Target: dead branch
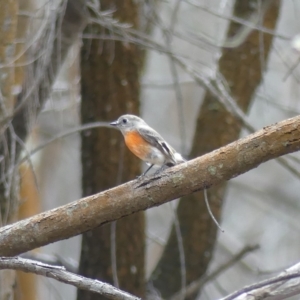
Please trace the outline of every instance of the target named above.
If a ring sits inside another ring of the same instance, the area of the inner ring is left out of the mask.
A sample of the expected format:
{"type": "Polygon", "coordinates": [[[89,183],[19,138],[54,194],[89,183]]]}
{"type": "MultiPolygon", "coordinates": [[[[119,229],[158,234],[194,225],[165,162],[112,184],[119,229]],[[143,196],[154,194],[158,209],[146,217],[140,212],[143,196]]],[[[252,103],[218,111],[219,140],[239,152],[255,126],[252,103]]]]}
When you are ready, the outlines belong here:
{"type": "MultiPolygon", "coordinates": [[[[13,126],[15,133],[21,140],[25,140],[28,132],[27,119],[29,117],[28,112],[30,110],[30,118],[34,118],[37,116],[33,112],[33,107],[38,106],[37,113],[39,112],[48,98],[51,91],[52,85],[61,66],[71,47],[79,36],[87,21],[85,9],[85,0],[75,1],[70,1],[66,0],[50,16],[41,35],[28,52],[28,56],[36,58],[32,64],[27,67],[26,72],[26,81],[21,93],[18,95],[17,104],[13,114],[7,118],[12,120],[13,126]],[[39,102],[39,105],[36,104],[37,98],[39,102]],[[45,55],[40,55],[41,51],[45,55]],[[43,52],[41,49],[43,45],[43,52]],[[41,45],[39,48],[37,45],[41,45]]],[[[0,122],[8,121],[5,119],[0,122]]]]}
{"type": "MultiPolygon", "coordinates": [[[[75,1],[63,0],[58,6],[50,1],[50,5],[49,16],[44,20],[42,28],[31,42],[26,51],[26,56],[29,62],[24,69],[25,77],[20,94],[18,94],[13,112],[1,117],[0,124],[2,130],[0,138],[1,171],[0,194],[2,224],[6,224],[16,208],[18,196],[18,178],[15,166],[22,150],[29,131],[35,121],[38,114],[51,93],[52,85],[70,48],[78,38],[87,21],[85,8],[86,4],[84,0],[75,1]]],[[[12,64],[7,65],[11,68],[12,64]]]]}
{"type": "Polygon", "coordinates": [[[20,256],[21,258],[28,259],[41,262],[42,263],[49,265],[64,267],[66,271],[68,271],[72,273],[78,274],[78,262],[73,259],[66,257],[66,258],[58,254],[52,254],[54,255],[48,254],[31,251],[25,253],[20,256]]]}
{"type": "Polygon", "coordinates": [[[129,182],[111,189],[79,200],[7,226],[0,229],[0,256],[13,256],[44,245],[74,236],[106,223],[145,209],[163,204],[176,198],[213,186],[242,174],[258,166],[262,163],[285,154],[300,150],[300,116],[298,116],[264,128],[249,136],[195,159],[172,168],[153,176],[129,182]]]}
{"type": "MultiPolygon", "coordinates": [[[[186,287],[184,295],[186,299],[187,298],[194,294],[198,291],[208,282],[214,279],[228,269],[234,265],[235,263],[240,262],[243,257],[249,253],[254,251],[258,249],[259,248],[258,244],[253,246],[246,246],[240,251],[231,258],[231,259],[220,266],[214,271],[210,274],[204,277],[194,281],[186,287]]],[[[183,292],[181,291],[180,291],[173,296],[168,300],[178,300],[182,299],[183,292]]]]}
{"type": "Polygon", "coordinates": [[[288,298],[298,294],[300,294],[300,263],[298,263],[293,266],[289,268],[277,276],[245,287],[244,288],[229,295],[220,300],[232,300],[238,297],[239,300],[261,300],[265,299],[272,300],[280,300],[288,298]]]}
{"type": "Polygon", "coordinates": [[[139,298],[118,289],[106,283],[96,280],[91,279],[66,271],[64,267],[51,265],[28,259],[18,257],[8,258],[4,257],[0,257],[0,269],[12,269],[21,271],[28,272],[47,277],[72,285],[80,289],[91,291],[102,295],[109,299],[126,300],[139,300],[139,298]]]}

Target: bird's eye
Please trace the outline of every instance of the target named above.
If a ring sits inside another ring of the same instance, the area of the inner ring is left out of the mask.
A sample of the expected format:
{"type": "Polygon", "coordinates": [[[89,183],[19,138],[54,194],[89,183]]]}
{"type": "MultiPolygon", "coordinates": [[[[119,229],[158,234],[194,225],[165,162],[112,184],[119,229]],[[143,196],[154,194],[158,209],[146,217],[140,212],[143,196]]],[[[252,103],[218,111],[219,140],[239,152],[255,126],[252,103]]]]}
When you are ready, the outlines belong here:
{"type": "Polygon", "coordinates": [[[129,121],[127,119],[123,119],[122,122],[124,124],[125,124],[129,121]]]}

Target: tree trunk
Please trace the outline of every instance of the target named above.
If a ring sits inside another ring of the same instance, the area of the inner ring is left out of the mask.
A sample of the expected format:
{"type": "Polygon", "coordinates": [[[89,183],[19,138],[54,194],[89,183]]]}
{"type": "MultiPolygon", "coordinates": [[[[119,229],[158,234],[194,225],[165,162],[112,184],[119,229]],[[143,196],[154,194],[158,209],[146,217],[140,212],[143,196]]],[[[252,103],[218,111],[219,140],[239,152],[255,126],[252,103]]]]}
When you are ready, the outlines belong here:
{"type": "MultiPolygon", "coordinates": [[[[31,166],[25,163],[18,168],[20,177],[20,189],[19,193],[20,203],[18,210],[17,219],[20,220],[33,216],[41,211],[41,207],[39,194],[36,185],[34,174],[31,166]]],[[[17,281],[14,300],[20,299],[23,300],[33,300],[37,299],[37,275],[18,271],[16,273],[16,281],[17,281]]],[[[20,66],[14,67],[15,76],[14,77],[14,84],[16,88],[22,87],[24,80],[24,72],[26,68],[26,50],[24,54],[26,47],[26,43],[17,43],[16,48],[16,57],[18,57],[15,63],[20,66]]],[[[31,20],[30,16],[18,15],[17,30],[16,36],[18,40],[26,41],[28,36],[28,32],[31,20]]],[[[23,0],[19,2],[19,10],[29,12],[33,14],[35,9],[35,0],[23,0]]]]}
{"type": "MultiPolygon", "coordinates": [[[[240,46],[235,48],[223,49],[219,64],[219,71],[223,75],[229,86],[232,95],[243,111],[247,111],[256,90],[261,82],[265,65],[261,64],[261,58],[266,63],[272,44],[273,36],[255,30],[250,33],[240,46]],[[264,49],[263,54],[260,49],[264,49]]],[[[202,192],[185,197],[180,201],[177,210],[184,247],[186,270],[186,285],[204,275],[211,260],[218,229],[209,215],[204,200],[204,196],[202,192]]],[[[204,154],[236,140],[239,136],[242,124],[229,113],[211,93],[207,92],[198,116],[192,149],[190,154],[191,158],[204,154]]],[[[163,298],[167,298],[171,296],[181,288],[181,269],[176,232],[173,225],[169,239],[159,262],[151,277],[154,287],[159,290],[163,298]]],[[[219,220],[220,218],[227,185],[224,183],[208,190],[208,197],[213,214],[219,220]]],[[[273,30],[276,25],[280,7],[280,1],[274,1],[268,6],[263,18],[262,26],[273,30]]],[[[246,18],[256,11],[252,0],[236,1],[233,14],[235,17],[246,18]]],[[[228,30],[227,37],[231,38],[237,34],[242,27],[238,24],[232,21],[228,30]]],[[[196,298],[196,294],[189,298],[196,298]]]]}
{"type": "MultiPolygon", "coordinates": [[[[14,104],[14,98],[12,93],[14,84],[14,69],[11,65],[15,56],[15,43],[17,26],[18,0],[10,0],[8,1],[2,1],[0,5],[0,50],[1,72],[0,84],[1,96],[1,100],[0,113],[1,119],[7,115],[11,114],[14,104]]],[[[1,132],[3,132],[3,128],[1,128],[1,132]]]]}
{"type": "MultiPolygon", "coordinates": [[[[19,195],[19,183],[17,163],[19,155],[26,140],[30,123],[35,121],[35,117],[49,96],[53,83],[63,61],[70,47],[78,36],[84,24],[84,0],[70,1],[64,4],[65,11],[59,10],[51,11],[53,19],[42,20],[47,23],[44,31],[40,33],[40,38],[35,44],[30,46],[27,52],[29,60],[33,58],[34,62],[25,65],[24,70],[13,65],[22,62],[22,58],[17,60],[17,56],[22,50],[20,44],[16,48],[18,5],[24,8],[25,2],[20,3],[16,0],[9,0],[0,2],[0,59],[1,63],[0,94],[0,130],[0,158],[1,179],[0,186],[0,225],[8,224],[15,218],[19,195]],[[16,85],[22,86],[20,94],[16,98],[13,93],[16,85]]],[[[15,286],[13,271],[1,271],[0,282],[0,299],[12,299],[12,290],[15,286]]],[[[26,31],[25,26],[18,29],[26,31]]]]}
{"type": "MultiPolygon", "coordinates": [[[[139,73],[141,62],[141,54],[136,45],[114,41],[94,40],[84,40],[81,55],[81,77],[82,91],[81,114],[83,124],[96,121],[112,121],[125,113],[139,114],[139,73]]],[[[144,251],[145,247],[144,240],[145,220],[144,213],[138,213],[120,220],[116,223],[104,225],[83,235],[80,265],[80,274],[115,284],[119,283],[120,288],[140,297],[144,296],[144,251]]],[[[113,129],[103,128],[82,133],[82,187],[84,196],[90,195],[117,185],[134,178],[140,174],[140,162],[125,148],[122,135],[113,129]]],[[[138,26],[138,6],[133,0],[119,1],[107,1],[101,1],[101,10],[116,8],[114,16],[118,20],[138,26]]],[[[78,290],[77,299],[101,299],[104,297],[82,290],[78,290]]],[[[88,33],[105,33],[104,28],[94,26],[87,29],[88,33]]]]}
{"type": "MultiPolygon", "coordinates": [[[[14,0],[2,1],[0,5],[0,58],[1,64],[5,66],[1,67],[0,88],[0,119],[2,120],[12,113],[14,106],[14,98],[13,94],[14,80],[14,68],[11,66],[15,56],[15,43],[17,27],[18,1],[14,0]]],[[[9,220],[13,207],[12,203],[8,203],[7,199],[0,197],[1,215],[0,224],[5,224],[9,220]]],[[[2,122],[0,132],[1,137],[7,127],[2,122]]],[[[10,147],[6,143],[6,147],[10,147]]],[[[8,186],[11,182],[7,182],[8,186]]]]}
{"type": "MultiPolygon", "coordinates": [[[[15,43],[17,24],[18,2],[17,0],[11,0],[7,1],[1,1],[0,6],[0,57],[1,65],[5,65],[1,67],[0,86],[0,119],[4,119],[7,115],[11,114],[14,106],[13,88],[14,84],[14,68],[10,67],[15,55],[15,43]]],[[[2,270],[0,276],[0,300],[8,299],[12,299],[13,297],[15,282],[15,272],[11,270],[2,270]]],[[[12,219],[14,208],[10,200],[0,196],[0,224],[2,225],[12,219]]],[[[0,134],[2,135],[5,129],[5,127],[1,123],[0,134]]],[[[1,172],[1,179],[3,175],[1,172]]]]}
{"type": "MultiPolygon", "coordinates": [[[[15,168],[19,155],[26,140],[28,132],[38,113],[47,99],[51,91],[52,85],[61,66],[68,52],[70,47],[78,37],[81,30],[85,24],[85,16],[84,12],[85,0],[79,0],[77,1],[67,1],[63,7],[66,10],[61,10],[59,6],[55,11],[50,10],[52,18],[45,20],[45,29],[40,34],[40,39],[33,44],[26,54],[29,60],[35,58],[33,64],[27,64],[24,73],[24,80],[21,92],[18,96],[16,103],[9,104],[9,113],[1,116],[1,124],[2,128],[0,144],[0,155],[2,158],[0,162],[1,174],[2,177],[0,185],[0,200],[2,219],[2,224],[7,223],[11,214],[16,206],[18,197],[17,168],[15,168]]],[[[4,48],[1,50],[3,54],[10,53],[9,43],[4,40],[4,48]]],[[[11,3],[17,4],[13,1],[2,1],[4,6],[0,11],[5,13],[4,8],[11,3]]],[[[12,17],[3,20],[3,26],[8,26],[8,19],[14,24],[12,17]]],[[[4,62],[12,62],[15,54],[12,51],[11,60],[6,59],[4,62]]],[[[7,78],[13,84],[10,78],[10,71],[7,71],[7,78]]],[[[12,85],[7,90],[10,94],[12,91],[12,85]]],[[[14,69],[11,64],[9,70],[14,69]]],[[[12,37],[8,34],[7,39],[12,37]]],[[[5,29],[2,34],[6,34],[5,29]]],[[[13,99],[11,95],[9,99],[13,99]]],[[[2,83],[8,85],[8,83],[2,83]]]]}

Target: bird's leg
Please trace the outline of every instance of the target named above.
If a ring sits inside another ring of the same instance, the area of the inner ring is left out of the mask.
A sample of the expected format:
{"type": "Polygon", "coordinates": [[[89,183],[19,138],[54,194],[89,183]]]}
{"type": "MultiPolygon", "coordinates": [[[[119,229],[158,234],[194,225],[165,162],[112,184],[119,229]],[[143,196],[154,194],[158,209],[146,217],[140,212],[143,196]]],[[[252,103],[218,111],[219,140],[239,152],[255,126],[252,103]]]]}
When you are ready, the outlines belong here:
{"type": "Polygon", "coordinates": [[[166,165],[162,165],[154,174],[155,175],[157,175],[161,172],[168,168],[169,166],[165,164],[166,165]]]}
{"type": "Polygon", "coordinates": [[[141,178],[146,175],[146,174],[154,165],[155,164],[151,164],[146,171],[136,178],[139,178],[137,179],[141,178]]]}
{"type": "Polygon", "coordinates": [[[145,176],[148,171],[155,165],[153,164],[151,164],[148,168],[141,176],[145,176]]]}

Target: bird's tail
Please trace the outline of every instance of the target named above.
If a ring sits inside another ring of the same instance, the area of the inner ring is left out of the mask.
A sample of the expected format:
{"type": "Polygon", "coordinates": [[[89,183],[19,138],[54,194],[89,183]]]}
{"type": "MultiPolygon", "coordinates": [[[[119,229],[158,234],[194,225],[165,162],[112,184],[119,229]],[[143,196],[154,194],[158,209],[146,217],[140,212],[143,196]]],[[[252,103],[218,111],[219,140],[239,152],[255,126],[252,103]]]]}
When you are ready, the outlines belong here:
{"type": "Polygon", "coordinates": [[[180,164],[186,162],[187,160],[183,158],[181,154],[177,152],[173,154],[175,155],[174,156],[176,163],[176,164],[180,164]]]}

